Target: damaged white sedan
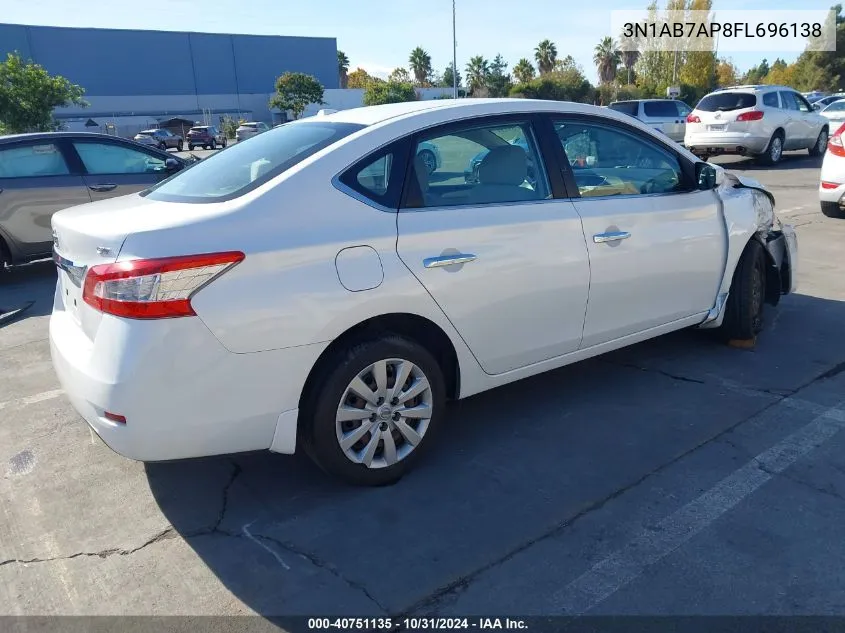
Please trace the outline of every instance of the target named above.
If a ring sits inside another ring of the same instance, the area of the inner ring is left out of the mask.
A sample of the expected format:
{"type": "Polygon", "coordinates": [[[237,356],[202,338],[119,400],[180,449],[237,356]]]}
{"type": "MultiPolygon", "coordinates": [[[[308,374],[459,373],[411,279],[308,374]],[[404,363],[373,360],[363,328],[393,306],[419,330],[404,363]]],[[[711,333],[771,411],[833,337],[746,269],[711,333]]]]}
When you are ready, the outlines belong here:
{"type": "Polygon", "coordinates": [[[793,290],[797,246],[794,230],[776,220],[773,197],[754,182],[709,165],[635,119],[604,108],[550,101],[473,99],[417,102],[352,109],[285,124],[207,159],[144,192],[61,211],[53,216],[55,260],[60,271],[49,332],[54,367],[74,407],[110,448],[132,459],[154,461],[257,450],[291,453],[301,446],[326,470],[355,484],[376,485],[398,481],[446,423],[444,403],[682,328],[720,328],[728,338],[753,339],[762,328],[764,307],[793,290]],[[422,150],[434,147],[440,159],[433,170],[421,157],[422,150]]]}

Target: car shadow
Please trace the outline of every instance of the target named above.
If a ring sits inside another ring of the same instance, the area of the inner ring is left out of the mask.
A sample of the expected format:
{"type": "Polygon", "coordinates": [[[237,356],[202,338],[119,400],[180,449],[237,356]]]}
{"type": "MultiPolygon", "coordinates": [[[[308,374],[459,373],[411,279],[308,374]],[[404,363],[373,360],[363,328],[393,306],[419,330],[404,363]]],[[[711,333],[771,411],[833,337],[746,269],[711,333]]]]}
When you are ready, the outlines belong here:
{"type": "Polygon", "coordinates": [[[57,280],[55,264],[50,260],[43,260],[34,263],[13,267],[4,270],[0,268],[0,327],[28,318],[47,315],[51,313],[53,305],[53,299],[57,280]]]}
{"type": "Polygon", "coordinates": [[[710,158],[709,162],[719,165],[729,170],[753,171],[762,170],[768,171],[775,170],[786,170],[800,168],[821,168],[822,157],[812,157],[804,150],[799,151],[784,152],[781,160],[775,165],[765,165],[758,162],[754,157],[720,156],[710,158]]]}
{"type": "MultiPolygon", "coordinates": [[[[304,455],[282,456],[264,452],[145,465],[150,488],[165,518],[230,592],[254,612],[266,616],[321,615],[372,616],[403,613],[423,607],[433,594],[460,591],[465,579],[565,526],[784,396],[845,367],[844,302],[793,294],[767,313],[767,327],[751,350],[716,343],[712,334],[698,330],[681,331],[512,384],[449,405],[438,442],[413,471],[395,486],[370,489],[352,488],[335,481],[316,468],[304,455]]],[[[305,622],[285,624],[290,631],[306,630],[305,622]]]]}

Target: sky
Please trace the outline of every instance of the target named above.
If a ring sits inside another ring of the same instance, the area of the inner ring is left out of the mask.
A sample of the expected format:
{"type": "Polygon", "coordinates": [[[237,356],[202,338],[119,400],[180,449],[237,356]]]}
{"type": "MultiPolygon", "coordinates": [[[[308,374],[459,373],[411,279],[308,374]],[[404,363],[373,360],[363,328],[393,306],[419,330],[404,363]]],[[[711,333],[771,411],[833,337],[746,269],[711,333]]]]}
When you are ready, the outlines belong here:
{"type": "MultiPolygon", "coordinates": [[[[251,0],[240,5],[216,0],[93,0],[1,0],[0,22],[37,25],[168,30],[247,34],[336,37],[338,48],[348,55],[351,70],[360,67],[382,78],[398,66],[408,67],[409,52],[419,45],[431,55],[434,70],[441,72],[452,60],[452,0],[313,0],[309,2],[287,2],[276,0],[251,0]]],[[[457,48],[458,69],[462,74],[469,58],[479,54],[491,59],[500,52],[511,68],[523,56],[532,61],[535,45],[547,37],[556,43],[559,57],[572,55],[593,83],[597,78],[592,59],[594,47],[602,37],[610,34],[611,9],[643,9],[649,0],[609,0],[590,2],[575,0],[522,0],[513,3],[500,0],[456,0],[457,48]]],[[[834,0],[713,0],[713,10],[829,9],[834,0]]],[[[766,56],[771,63],[778,55],[790,63],[798,53],[767,52],[725,53],[743,72],[766,56]]]]}

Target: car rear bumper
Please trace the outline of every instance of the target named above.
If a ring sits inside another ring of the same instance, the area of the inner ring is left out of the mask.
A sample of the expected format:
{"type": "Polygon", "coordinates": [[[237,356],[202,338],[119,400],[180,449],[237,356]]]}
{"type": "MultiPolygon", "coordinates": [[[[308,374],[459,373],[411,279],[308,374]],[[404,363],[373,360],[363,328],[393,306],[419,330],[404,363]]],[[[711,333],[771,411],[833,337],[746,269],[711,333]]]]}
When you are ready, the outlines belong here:
{"type": "Polygon", "coordinates": [[[104,315],[93,343],[61,305],[57,296],[49,326],[51,357],[56,374],[73,407],[108,446],[127,458],[143,461],[161,461],[265,449],[291,454],[295,450],[295,417],[282,415],[298,408],[300,393],[310,370],[325,345],[315,345],[249,354],[234,354],[225,349],[197,317],[151,321],[136,321],[104,315]],[[107,419],[106,412],[126,417],[126,424],[107,419]],[[280,419],[293,428],[277,434],[280,419]]]}
{"type": "Polygon", "coordinates": [[[820,184],[818,189],[819,197],[819,201],[824,202],[841,203],[845,194],[845,184],[841,184],[834,188],[825,188],[820,184]]]}
{"type": "Polygon", "coordinates": [[[769,137],[756,135],[748,133],[710,133],[706,132],[692,133],[687,132],[684,139],[684,145],[694,153],[727,153],[750,154],[759,154],[765,151],[769,143],[769,137]]]}

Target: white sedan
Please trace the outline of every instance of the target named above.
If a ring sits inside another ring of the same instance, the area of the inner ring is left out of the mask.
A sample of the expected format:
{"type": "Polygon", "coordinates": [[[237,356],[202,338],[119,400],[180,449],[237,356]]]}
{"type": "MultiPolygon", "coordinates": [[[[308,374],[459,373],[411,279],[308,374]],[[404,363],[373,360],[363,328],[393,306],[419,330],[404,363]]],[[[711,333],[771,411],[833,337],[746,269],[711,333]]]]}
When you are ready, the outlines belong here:
{"type": "Polygon", "coordinates": [[[775,217],[773,197],[756,183],[704,162],[639,121],[606,108],[552,101],[472,99],[416,102],[352,109],[289,123],[204,160],[143,193],[70,208],[53,215],[55,260],[60,270],[50,328],[52,359],[61,382],[76,410],[112,449],[135,460],[157,461],[263,449],[288,454],[301,446],[326,470],[353,484],[378,485],[398,481],[446,424],[445,403],[682,328],[720,328],[727,338],[753,339],[762,328],[764,307],[792,291],[797,244],[794,231],[775,217]],[[422,143],[437,147],[442,161],[432,174],[418,154],[422,143]],[[467,166],[483,152],[476,176],[467,179],[467,166]]]}
{"type": "Polygon", "coordinates": [[[842,123],[830,138],[826,152],[824,156],[820,176],[819,197],[823,214],[833,218],[845,218],[845,168],[845,143],[843,143],[843,133],[845,133],[845,123],[842,123]]]}

